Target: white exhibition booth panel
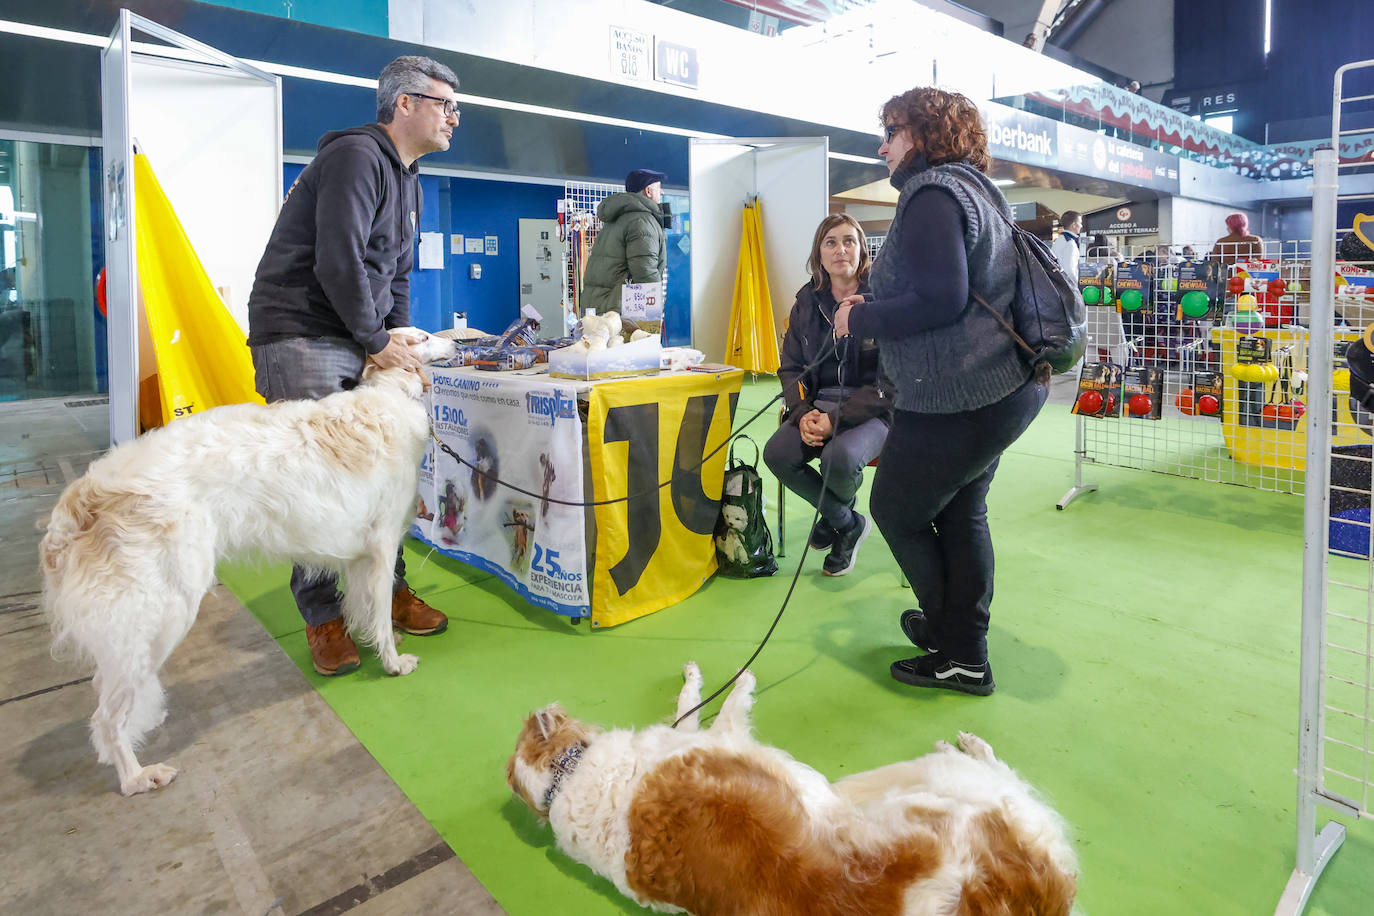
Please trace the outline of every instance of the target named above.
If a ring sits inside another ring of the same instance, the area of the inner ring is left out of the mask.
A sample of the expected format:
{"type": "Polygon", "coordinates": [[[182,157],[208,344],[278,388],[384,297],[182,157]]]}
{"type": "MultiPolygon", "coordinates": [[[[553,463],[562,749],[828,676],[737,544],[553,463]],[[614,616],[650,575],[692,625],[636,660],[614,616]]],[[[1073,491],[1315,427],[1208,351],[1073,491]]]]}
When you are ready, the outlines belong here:
{"type": "Polygon", "coordinates": [[[775,326],[781,336],[797,290],[809,277],[806,265],[814,232],[829,210],[828,138],[691,139],[689,153],[689,176],[691,232],[691,308],[692,346],[702,351],[711,362],[724,359],[739,254],[743,207],[757,198],[761,204],[764,251],[775,326]]]}
{"type": "Polygon", "coordinates": [[[102,57],[103,149],[111,442],[116,445],[137,435],[139,368],[138,292],[132,159],[136,146],[147,158],[210,278],[240,326],[247,329],[247,300],[256,268],[273,227],[282,199],[282,134],[280,79],[123,9],[102,57]],[[138,32],[166,44],[135,41],[138,32]]]}

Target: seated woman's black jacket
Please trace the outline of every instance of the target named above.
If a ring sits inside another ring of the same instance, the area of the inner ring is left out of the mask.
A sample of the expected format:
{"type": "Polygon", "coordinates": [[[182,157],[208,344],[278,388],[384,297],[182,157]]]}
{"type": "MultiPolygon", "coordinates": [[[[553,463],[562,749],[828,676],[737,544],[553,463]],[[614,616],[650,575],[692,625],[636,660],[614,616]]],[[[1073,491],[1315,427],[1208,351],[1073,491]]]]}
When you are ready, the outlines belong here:
{"type": "MultiPolygon", "coordinates": [[[[778,374],[782,385],[787,411],[785,422],[795,425],[811,410],[820,389],[844,387],[847,392],[839,407],[829,412],[835,434],[876,418],[890,425],[894,388],[880,371],[877,344],[873,339],[844,338],[836,346],[832,331],[836,302],[830,290],[816,290],[809,281],[798,291],[784,338],[778,374]],[[804,371],[821,356],[819,363],[809,371],[804,371]]],[[[861,284],[858,293],[869,294],[868,284],[861,284]]]]}

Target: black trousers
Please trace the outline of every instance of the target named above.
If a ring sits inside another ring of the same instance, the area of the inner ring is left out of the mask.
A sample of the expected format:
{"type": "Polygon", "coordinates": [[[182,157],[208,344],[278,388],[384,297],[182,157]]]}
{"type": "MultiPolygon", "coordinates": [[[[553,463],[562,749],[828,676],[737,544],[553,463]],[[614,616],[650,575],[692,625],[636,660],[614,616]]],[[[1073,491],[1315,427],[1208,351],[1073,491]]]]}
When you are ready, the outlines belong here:
{"type": "Polygon", "coordinates": [[[1047,399],[1048,387],[1029,382],[1000,401],[976,410],[953,414],[931,414],[897,410],[881,455],[870,499],[872,515],[915,593],[936,648],[956,661],[979,664],[987,660],[986,640],[994,582],[994,550],[987,522],[986,497],[1002,453],[1026,430],[1047,399]]]}

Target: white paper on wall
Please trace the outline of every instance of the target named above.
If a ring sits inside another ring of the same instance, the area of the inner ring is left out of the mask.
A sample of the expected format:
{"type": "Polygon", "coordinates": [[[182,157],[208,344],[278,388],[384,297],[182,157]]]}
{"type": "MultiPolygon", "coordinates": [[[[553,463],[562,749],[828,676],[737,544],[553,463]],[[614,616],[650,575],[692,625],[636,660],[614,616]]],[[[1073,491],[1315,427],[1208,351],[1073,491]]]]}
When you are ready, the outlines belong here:
{"type": "Polygon", "coordinates": [[[420,232],[419,262],[418,267],[422,269],[443,269],[445,263],[444,236],[442,232],[427,232],[420,232]]]}

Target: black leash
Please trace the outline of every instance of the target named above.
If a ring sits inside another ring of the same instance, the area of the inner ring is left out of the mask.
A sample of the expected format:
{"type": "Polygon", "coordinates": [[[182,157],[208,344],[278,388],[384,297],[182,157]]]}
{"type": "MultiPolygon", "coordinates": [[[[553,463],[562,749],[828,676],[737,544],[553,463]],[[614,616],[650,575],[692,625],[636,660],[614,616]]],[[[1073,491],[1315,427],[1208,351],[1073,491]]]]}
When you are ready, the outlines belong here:
{"type": "MultiPolygon", "coordinates": [[[[698,711],[730,688],[758,657],[778,626],[793,594],[811,547],[809,529],[806,542],[788,590],[774,619],[763,639],[743,666],[714,692],[673,722],[674,728],[684,719],[698,711]]],[[[544,499],[543,494],[534,493],[499,479],[460,457],[435,434],[431,424],[431,436],[441,449],[460,464],[494,483],[535,499],[544,499]]],[[[839,358],[841,401],[847,388],[843,371],[848,354],[840,355],[838,342],[833,336],[815,360],[802,369],[801,376],[809,374],[833,353],[839,358]]],[[[695,472],[737,437],[785,394],[780,392],[768,402],[697,464],[686,470],[695,472]]],[[[590,502],[568,501],[547,497],[550,503],[582,507],[607,505],[627,501],[654,493],[671,484],[674,478],[670,478],[653,488],[618,498],[590,502]]],[[[829,467],[822,477],[822,495],[828,490],[829,467]]],[[[818,505],[813,514],[812,531],[820,518],[818,505]]],[[[845,336],[846,348],[851,338],[845,336]]]]}
{"type": "MultiPolygon", "coordinates": [[[[716,690],[673,722],[672,727],[676,728],[682,721],[700,710],[731,687],[760,654],[773,634],[787,607],[797,584],[807,556],[812,549],[810,541],[810,530],[814,530],[815,526],[821,517],[818,504],[813,513],[813,520],[807,535],[802,554],[787,592],[777,614],[761,642],[743,666],[730,678],[716,690]]],[[[843,371],[847,356],[847,350],[843,357],[838,353],[838,343],[832,336],[830,349],[839,357],[840,375],[841,403],[846,389],[843,371]]],[[[822,476],[822,499],[828,488],[829,466],[822,476]]],[[[808,371],[821,363],[819,358],[804,371],[808,371]]],[[[841,338],[849,342],[850,337],[841,338]]]]}
{"type": "MultiPolygon", "coordinates": [[[[500,479],[461,457],[437,436],[431,422],[431,437],[439,448],[461,465],[469,468],[478,475],[498,485],[535,499],[564,506],[589,507],[610,505],[650,495],[669,485],[676,479],[675,475],[651,488],[622,497],[592,501],[581,501],[563,500],[530,491],[500,479]]],[[[731,431],[724,441],[708,453],[696,464],[677,473],[695,472],[727,446],[776,402],[785,396],[783,391],[778,393],[737,429],[731,431]]],[[[811,363],[802,370],[802,375],[809,373],[819,365],[836,348],[833,338],[830,345],[811,363]]]]}
{"type": "MultiPolygon", "coordinates": [[[[760,654],[773,634],[787,608],[798,581],[807,556],[811,549],[809,531],[802,555],[783,601],[771,625],[760,643],[746,662],[738,669],[736,673],[716,690],[673,722],[672,727],[676,728],[681,722],[704,707],[731,687],[760,654]]],[[[812,528],[820,516],[818,507],[813,515],[812,528]]],[[[823,485],[829,478],[823,477],[823,485]]]]}

